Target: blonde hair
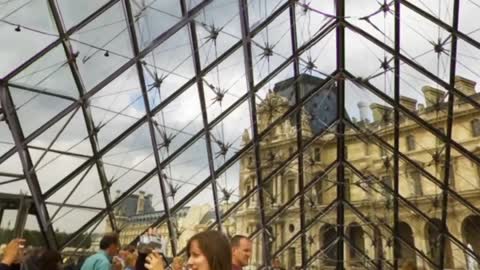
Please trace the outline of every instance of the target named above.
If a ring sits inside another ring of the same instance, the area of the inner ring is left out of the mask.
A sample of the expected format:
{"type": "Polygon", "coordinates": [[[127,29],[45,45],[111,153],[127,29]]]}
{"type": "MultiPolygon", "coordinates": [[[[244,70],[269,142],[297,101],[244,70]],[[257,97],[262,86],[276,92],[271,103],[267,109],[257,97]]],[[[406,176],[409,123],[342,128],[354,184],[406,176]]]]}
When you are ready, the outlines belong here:
{"type": "Polygon", "coordinates": [[[181,266],[183,267],[184,263],[184,258],[180,256],[176,256],[178,257],[174,257],[172,263],[172,268],[174,264],[177,263],[181,266]]]}
{"type": "Polygon", "coordinates": [[[127,257],[125,259],[125,265],[129,267],[135,267],[136,262],[137,258],[137,256],[138,255],[130,253],[132,254],[127,255],[127,257]]]}

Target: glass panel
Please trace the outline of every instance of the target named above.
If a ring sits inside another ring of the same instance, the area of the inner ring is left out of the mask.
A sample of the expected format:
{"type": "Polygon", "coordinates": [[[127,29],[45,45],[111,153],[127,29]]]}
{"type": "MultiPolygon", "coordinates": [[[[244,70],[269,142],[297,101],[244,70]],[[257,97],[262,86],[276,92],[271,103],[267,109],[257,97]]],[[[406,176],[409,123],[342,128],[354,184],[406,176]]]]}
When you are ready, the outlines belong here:
{"type": "Polygon", "coordinates": [[[50,14],[49,4],[44,1],[31,1],[24,0],[20,1],[16,1],[2,2],[2,8],[0,12],[0,18],[2,18],[0,30],[1,35],[10,42],[1,42],[0,48],[2,60],[0,67],[0,77],[4,77],[48,45],[58,38],[58,35],[54,21],[50,14]]]}
{"type": "Polygon", "coordinates": [[[77,65],[83,80],[86,90],[90,90],[94,86],[131,58],[133,53],[131,48],[127,24],[121,3],[117,3],[100,16],[76,32],[70,37],[73,53],[78,55],[77,65]]]}

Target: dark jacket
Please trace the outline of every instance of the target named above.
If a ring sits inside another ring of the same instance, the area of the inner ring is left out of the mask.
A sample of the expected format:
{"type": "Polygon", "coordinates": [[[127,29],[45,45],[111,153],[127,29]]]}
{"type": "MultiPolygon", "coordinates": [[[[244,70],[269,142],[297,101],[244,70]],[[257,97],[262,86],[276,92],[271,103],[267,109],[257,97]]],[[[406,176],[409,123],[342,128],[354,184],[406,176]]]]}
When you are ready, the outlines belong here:
{"type": "Polygon", "coordinates": [[[1,263],[0,264],[0,270],[20,270],[20,265],[18,264],[13,264],[9,266],[5,264],[1,263]]]}

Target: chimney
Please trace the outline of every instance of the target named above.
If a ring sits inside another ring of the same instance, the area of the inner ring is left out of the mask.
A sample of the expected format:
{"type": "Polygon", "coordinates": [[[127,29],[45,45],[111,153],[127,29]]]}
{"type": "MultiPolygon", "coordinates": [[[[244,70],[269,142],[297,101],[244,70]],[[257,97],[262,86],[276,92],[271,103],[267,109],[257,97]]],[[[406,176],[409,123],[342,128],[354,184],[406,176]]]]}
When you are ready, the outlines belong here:
{"type": "Polygon", "coordinates": [[[368,123],[368,104],[365,102],[361,101],[357,103],[357,104],[359,111],[360,117],[360,121],[363,121],[364,123],[368,123]]]}
{"type": "Polygon", "coordinates": [[[436,104],[442,100],[445,94],[445,92],[439,89],[431,87],[432,86],[424,86],[423,88],[422,86],[422,91],[424,94],[424,95],[426,102],[426,107],[430,107],[436,104]]]}
{"type": "Polygon", "coordinates": [[[402,105],[409,110],[413,112],[414,111],[416,111],[417,101],[418,100],[404,96],[400,96],[400,104],[402,105]]]}
{"type": "Polygon", "coordinates": [[[455,88],[467,96],[471,96],[471,95],[475,94],[475,90],[476,82],[465,78],[460,76],[455,76],[455,88]]]}
{"type": "Polygon", "coordinates": [[[377,103],[373,103],[369,106],[372,111],[374,122],[385,120],[384,116],[386,112],[388,115],[388,117],[391,117],[391,112],[392,114],[393,109],[384,105],[382,105],[377,103]]]}
{"type": "Polygon", "coordinates": [[[145,193],[144,191],[140,191],[138,196],[137,203],[137,209],[136,214],[142,214],[144,213],[145,205],[145,193]]]}

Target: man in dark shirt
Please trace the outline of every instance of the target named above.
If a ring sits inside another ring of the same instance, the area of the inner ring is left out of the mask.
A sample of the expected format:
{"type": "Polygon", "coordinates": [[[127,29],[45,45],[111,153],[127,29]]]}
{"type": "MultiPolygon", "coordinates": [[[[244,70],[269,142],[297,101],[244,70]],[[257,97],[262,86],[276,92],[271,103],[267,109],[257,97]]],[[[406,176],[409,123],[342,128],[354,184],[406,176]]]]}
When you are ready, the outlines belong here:
{"type": "Polygon", "coordinates": [[[248,265],[251,256],[252,250],[252,241],[248,238],[246,236],[240,235],[236,235],[231,239],[232,257],[232,270],[241,270],[244,266],[248,265]]]}

